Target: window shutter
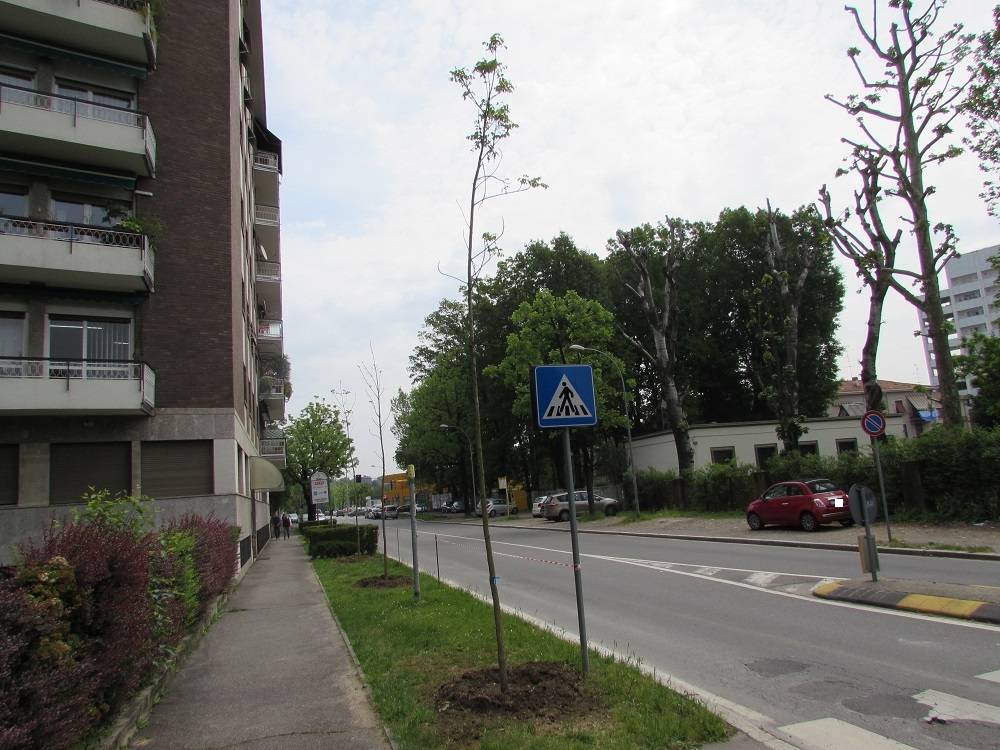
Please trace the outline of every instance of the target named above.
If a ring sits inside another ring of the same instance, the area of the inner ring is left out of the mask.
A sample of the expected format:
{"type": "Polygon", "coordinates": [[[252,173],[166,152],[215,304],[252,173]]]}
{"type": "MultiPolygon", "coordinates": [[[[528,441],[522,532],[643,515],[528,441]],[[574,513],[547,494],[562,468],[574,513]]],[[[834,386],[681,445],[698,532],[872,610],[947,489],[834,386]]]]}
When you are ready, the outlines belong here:
{"type": "Polygon", "coordinates": [[[127,442],[103,443],[52,444],[50,448],[50,504],[66,504],[81,503],[83,496],[91,486],[99,490],[106,489],[113,495],[121,492],[129,494],[131,490],[131,443],[127,442]]]}
{"type": "Polygon", "coordinates": [[[190,441],[154,441],[142,443],[141,474],[142,494],[156,498],[214,494],[213,443],[210,439],[190,441]]]}

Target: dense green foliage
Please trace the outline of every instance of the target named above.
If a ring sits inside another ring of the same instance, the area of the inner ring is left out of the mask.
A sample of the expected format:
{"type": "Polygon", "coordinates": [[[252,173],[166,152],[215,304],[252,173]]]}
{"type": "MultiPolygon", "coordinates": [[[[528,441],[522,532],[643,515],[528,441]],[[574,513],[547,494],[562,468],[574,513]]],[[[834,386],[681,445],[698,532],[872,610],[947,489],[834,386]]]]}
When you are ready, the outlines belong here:
{"type": "MultiPolygon", "coordinates": [[[[1000,473],[1000,429],[978,429],[968,430],[936,428],[915,439],[884,441],[880,449],[889,510],[894,517],[918,519],[974,522],[1000,520],[1000,486],[995,479],[1000,473]]],[[[638,473],[638,488],[642,510],[672,509],[706,511],[743,511],[750,500],[772,483],[786,480],[821,477],[828,478],[845,490],[855,483],[867,485],[877,491],[879,486],[877,473],[871,453],[845,452],[835,457],[792,453],[772,456],[763,472],[751,466],[734,462],[708,466],[686,474],[682,481],[674,472],[646,471],[638,473]]]]}
{"type": "Polygon", "coordinates": [[[373,555],[377,552],[378,536],[378,527],[374,525],[360,525],[356,527],[349,525],[321,528],[316,527],[304,529],[303,534],[306,538],[307,552],[311,557],[335,557],[358,554],[360,540],[360,553],[364,555],[373,555]]]}
{"type": "Polygon", "coordinates": [[[972,385],[979,390],[971,400],[971,415],[973,423],[982,427],[1000,427],[1000,338],[987,336],[977,332],[962,341],[968,353],[956,358],[956,370],[961,377],[972,376],[972,385]]]}
{"type": "Polygon", "coordinates": [[[307,501],[311,496],[310,478],[314,473],[321,471],[332,477],[339,475],[350,465],[353,453],[353,444],[346,434],[338,411],[319,398],[311,402],[297,415],[291,418],[284,431],[287,440],[286,451],[286,466],[283,470],[286,483],[298,485],[307,501]]]}

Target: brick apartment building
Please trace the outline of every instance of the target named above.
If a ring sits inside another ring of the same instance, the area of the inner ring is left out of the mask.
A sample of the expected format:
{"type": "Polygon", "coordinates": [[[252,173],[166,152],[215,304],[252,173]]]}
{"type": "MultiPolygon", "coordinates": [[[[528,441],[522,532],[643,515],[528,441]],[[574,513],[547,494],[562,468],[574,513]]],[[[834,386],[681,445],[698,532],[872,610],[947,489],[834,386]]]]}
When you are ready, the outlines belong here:
{"type": "Polygon", "coordinates": [[[268,534],[268,490],[279,487],[285,444],[273,422],[284,417],[286,364],[282,352],[278,187],[281,143],[267,128],[259,0],[167,0],[0,0],[0,563],[10,559],[15,544],[69,514],[89,486],[153,497],[159,520],[186,512],[211,513],[240,527],[240,566],[250,562],[268,534]]]}

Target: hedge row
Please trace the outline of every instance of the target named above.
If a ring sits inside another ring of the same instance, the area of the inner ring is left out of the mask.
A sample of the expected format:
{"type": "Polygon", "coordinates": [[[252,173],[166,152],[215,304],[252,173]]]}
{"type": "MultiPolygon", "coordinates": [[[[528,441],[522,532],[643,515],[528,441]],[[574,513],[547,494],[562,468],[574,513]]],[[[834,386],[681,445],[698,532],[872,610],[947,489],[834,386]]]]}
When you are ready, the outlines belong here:
{"type": "Polygon", "coordinates": [[[300,522],[299,527],[300,532],[304,532],[308,529],[313,528],[328,528],[337,524],[336,519],[331,519],[327,521],[304,521],[300,522]]]}
{"type": "MultiPolygon", "coordinates": [[[[154,671],[171,659],[187,628],[204,612],[209,601],[227,587],[236,569],[236,544],[232,527],[216,519],[187,516],[155,532],[133,518],[123,519],[92,511],[66,526],[53,526],[40,541],[20,547],[22,563],[0,570],[0,747],[5,750],[60,749],[76,745],[118,709],[154,671]]],[[[97,493],[99,502],[110,503],[106,494],[97,493]]]]}
{"type": "MultiPolygon", "coordinates": [[[[963,430],[938,427],[915,439],[888,439],[880,443],[880,453],[890,513],[899,518],[949,520],[975,522],[1000,521],[1000,428],[963,430]]],[[[752,466],[735,462],[708,466],[679,477],[675,472],[650,470],[636,474],[641,508],[646,511],[667,508],[704,511],[743,511],[750,500],[773,482],[812,477],[826,477],[846,490],[856,482],[878,490],[878,477],[872,455],[867,451],[843,453],[835,457],[792,453],[774,456],[768,462],[764,471],[752,466]]],[[[631,501],[631,488],[626,482],[627,506],[631,501]]]]}
{"type": "Polygon", "coordinates": [[[346,525],[340,527],[308,528],[303,531],[306,541],[308,554],[312,557],[335,557],[351,555],[358,553],[359,537],[360,533],[360,550],[361,554],[373,555],[377,549],[378,527],[373,525],[359,526],[355,528],[346,525]]]}

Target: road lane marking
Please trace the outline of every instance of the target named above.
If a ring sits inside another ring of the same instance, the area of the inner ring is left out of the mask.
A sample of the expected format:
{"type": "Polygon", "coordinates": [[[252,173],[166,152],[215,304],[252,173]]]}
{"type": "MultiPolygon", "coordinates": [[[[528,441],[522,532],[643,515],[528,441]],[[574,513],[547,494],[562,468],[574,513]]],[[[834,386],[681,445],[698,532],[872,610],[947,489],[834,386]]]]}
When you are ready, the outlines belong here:
{"type": "Polygon", "coordinates": [[[906,745],[832,717],[779,727],[778,729],[813,750],[843,750],[847,748],[865,748],[865,750],[914,750],[911,745],[906,745]]]}
{"type": "Polygon", "coordinates": [[[994,682],[1000,683],[1000,670],[994,671],[982,674],[976,676],[977,678],[994,682]]]}
{"type": "MultiPolygon", "coordinates": [[[[690,563],[675,563],[581,553],[581,557],[628,565],[740,587],[774,596],[793,598],[801,602],[808,602],[818,605],[845,608],[856,611],[860,610],[885,616],[919,620],[945,625],[997,632],[998,626],[990,624],[859,604],[832,600],[751,585],[740,581],[702,575],[686,570],[679,570],[672,566],[698,567],[690,563]]],[[[571,551],[494,540],[493,544],[500,544],[554,554],[571,555],[571,551]]],[[[459,539],[465,542],[483,544],[483,540],[460,535],[438,534],[437,536],[459,539]]],[[[819,579],[816,575],[781,572],[775,572],[776,575],[813,579],[819,579]]],[[[773,572],[739,568],[725,568],[729,571],[750,573],[773,572]]],[[[834,582],[848,579],[835,577],[823,577],[820,582],[834,582]]],[[[432,532],[417,532],[434,537],[432,532]]]]}
{"type": "Polygon", "coordinates": [[[768,585],[778,578],[778,574],[762,572],[758,572],[751,575],[745,579],[746,583],[756,586],[764,587],[768,585]]]}
{"type": "Polygon", "coordinates": [[[724,568],[714,567],[696,567],[696,572],[702,575],[709,576],[713,576],[722,571],[724,568]]]}
{"type": "Polygon", "coordinates": [[[947,722],[965,720],[996,724],[1000,724],[1000,708],[990,705],[933,690],[927,690],[912,697],[918,702],[931,708],[924,720],[929,722],[935,719],[947,722]]]}

